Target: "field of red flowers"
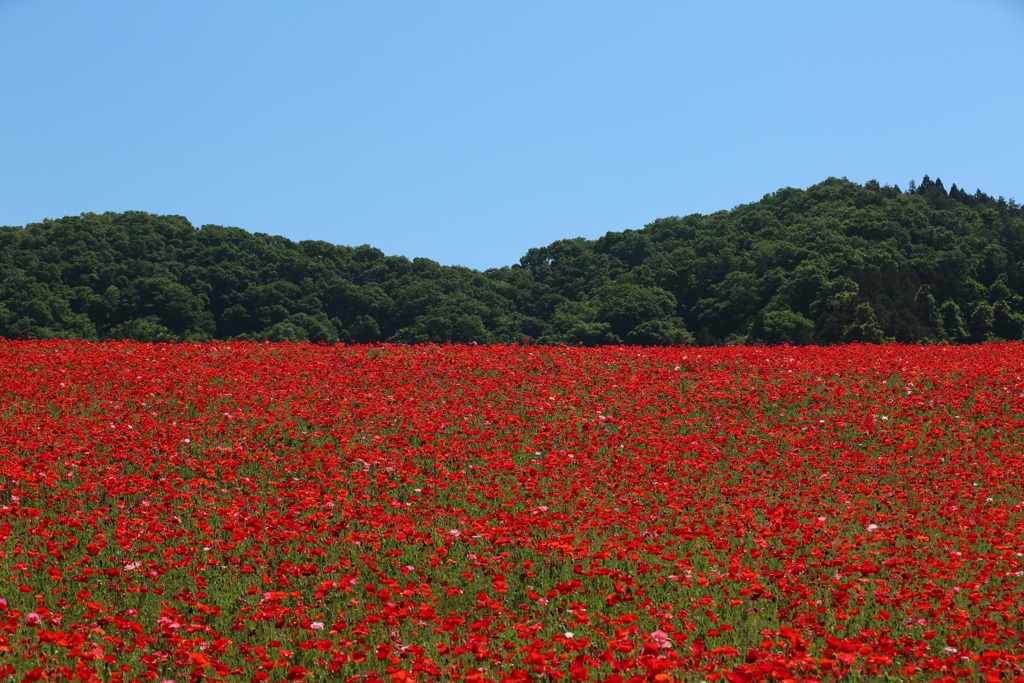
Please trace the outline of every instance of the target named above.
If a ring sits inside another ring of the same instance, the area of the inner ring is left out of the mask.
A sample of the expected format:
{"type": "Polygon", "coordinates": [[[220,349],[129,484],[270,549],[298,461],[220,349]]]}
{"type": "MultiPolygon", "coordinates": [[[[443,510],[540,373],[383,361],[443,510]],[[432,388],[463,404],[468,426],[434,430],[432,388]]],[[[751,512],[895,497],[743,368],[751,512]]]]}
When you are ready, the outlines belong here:
{"type": "Polygon", "coordinates": [[[512,681],[1011,680],[1024,674],[1024,345],[669,348],[595,348],[435,346],[334,346],[241,343],[171,344],[0,341],[0,680],[119,681],[512,681]]]}

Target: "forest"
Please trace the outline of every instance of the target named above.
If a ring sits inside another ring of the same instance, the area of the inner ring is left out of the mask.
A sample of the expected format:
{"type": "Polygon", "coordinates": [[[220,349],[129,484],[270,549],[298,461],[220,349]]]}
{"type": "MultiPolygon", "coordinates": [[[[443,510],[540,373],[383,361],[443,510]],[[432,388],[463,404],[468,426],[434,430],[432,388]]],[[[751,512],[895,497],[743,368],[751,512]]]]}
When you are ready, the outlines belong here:
{"type": "Polygon", "coordinates": [[[145,341],[240,339],[370,343],[377,341],[649,345],[759,343],[830,344],[849,342],[973,342],[1024,338],[1024,209],[1014,201],[951,187],[926,176],[906,188],[830,178],[805,190],[786,188],[726,211],[658,219],[640,229],[610,232],[597,239],[563,239],[528,251],[516,264],[483,272],[420,258],[389,256],[370,246],[339,246],[320,241],[298,241],[214,224],[195,228],[185,217],[137,212],[88,214],[0,228],[0,336],[10,338],[131,339],[145,341]]]}

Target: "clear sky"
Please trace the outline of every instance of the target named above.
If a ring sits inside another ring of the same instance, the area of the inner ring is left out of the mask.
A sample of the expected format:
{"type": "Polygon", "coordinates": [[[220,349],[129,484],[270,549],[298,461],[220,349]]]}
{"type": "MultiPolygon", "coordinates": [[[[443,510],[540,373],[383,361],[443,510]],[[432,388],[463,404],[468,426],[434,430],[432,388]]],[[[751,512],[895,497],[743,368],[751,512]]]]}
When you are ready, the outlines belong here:
{"type": "Polygon", "coordinates": [[[1024,2],[1017,0],[709,0],[704,2],[575,0],[343,2],[339,0],[0,0],[0,225],[17,225],[86,212],[139,210],[300,239],[316,239],[482,269],[515,263],[528,249],[560,239],[642,227],[656,218],[729,209],[784,187],[806,187],[832,175],[901,186],[926,174],[966,189],[1024,201],[1024,2]]]}

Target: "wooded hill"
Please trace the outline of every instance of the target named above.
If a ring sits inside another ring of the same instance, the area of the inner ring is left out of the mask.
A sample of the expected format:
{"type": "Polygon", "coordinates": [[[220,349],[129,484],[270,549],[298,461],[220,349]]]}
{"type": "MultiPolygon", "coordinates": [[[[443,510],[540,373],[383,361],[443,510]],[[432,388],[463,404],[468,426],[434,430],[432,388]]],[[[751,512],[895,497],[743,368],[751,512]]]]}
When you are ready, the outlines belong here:
{"type": "Polygon", "coordinates": [[[439,342],[517,342],[527,338],[546,343],[637,344],[762,342],[835,343],[858,340],[973,342],[1024,337],[1024,209],[1011,200],[966,192],[927,177],[906,189],[830,178],[805,190],[786,188],[729,211],[659,219],[641,229],[609,233],[597,240],[567,239],[531,250],[515,265],[481,272],[420,258],[390,257],[369,246],[352,247],[286,238],[213,225],[195,229],[185,218],[136,212],[89,214],[0,229],[0,337],[128,338],[146,341],[223,339],[439,342]]]}

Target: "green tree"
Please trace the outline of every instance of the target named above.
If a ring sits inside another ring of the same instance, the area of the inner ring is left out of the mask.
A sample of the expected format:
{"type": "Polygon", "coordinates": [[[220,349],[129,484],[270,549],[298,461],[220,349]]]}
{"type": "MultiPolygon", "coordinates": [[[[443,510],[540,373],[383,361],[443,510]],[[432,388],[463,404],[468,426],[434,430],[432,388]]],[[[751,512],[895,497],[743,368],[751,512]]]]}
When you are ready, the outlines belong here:
{"type": "Polygon", "coordinates": [[[995,322],[995,312],[993,306],[985,301],[978,301],[974,305],[971,311],[968,327],[969,337],[972,342],[979,342],[988,341],[993,338],[993,330],[995,322]]]}
{"type": "MultiPolygon", "coordinates": [[[[591,300],[595,310],[597,320],[608,324],[611,334],[620,339],[629,339],[636,329],[638,337],[647,337],[654,328],[649,327],[642,333],[637,328],[643,323],[655,321],[665,321],[675,317],[676,301],[670,293],[660,288],[618,282],[605,285],[595,291],[591,300]]],[[[681,320],[669,327],[682,327],[681,320]]]]}
{"type": "Polygon", "coordinates": [[[968,334],[961,310],[958,304],[951,299],[947,299],[942,305],[940,310],[943,326],[947,340],[955,342],[962,342],[968,340],[968,334]]]}
{"type": "Polygon", "coordinates": [[[918,290],[915,296],[915,302],[918,315],[930,328],[930,339],[935,340],[948,339],[943,322],[943,315],[932,292],[930,285],[922,285],[918,290]]]}
{"type": "Polygon", "coordinates": [[[684,321],[677,317],[667,317],[654,320],[643,321],[631,330],[625,339],[626,343],[642,345],[663,345],[692,344],[695,340],[694,335],[686,329],[684,321]]]}
{"type": "Polygon", "coordinates": [[[887,336],[878,321],[873,308],[869,302],[862,302],[855,308],[853,321],[844,329],[844,341],[859,341],[875,343],[884,343],[894,340],[887,336]]]}
{"type": "Polygon", "coordinates": [[[863,186],[834,177],[803,190],[784,188],[729,211],[659,219],[638,230],[608,233],[598,240],[570,239],[529,250],[518,264],[481,273],[420,258],[390,257],[367,245],[348,247],[249,233],[242,229],[208,225],[197,230],[181,216],[157,216],[140,212],[89,214],[0,229],[0,334],[10,336],[107,338],[133,335],[143,339],[262,338],[374,341],[384,339],[516,342],[524,336],[561,343],[672,343],[691,340],[690,327],[701,344],[751,340],[834,343],[853,338],[880,339],[961,341],[1024,336],[1024,209],[1016,202],[954,187],[947,194],[941,181],[926,177],[907,193],[870,181],[863,186]]]}
{"type": "Polygon", "coordinates": [[[590,346],[621,343],[623,340],[612,332],[610,323],[597,320],[597,309],[592,305],[581,302],[565,302],[556,309],[549,324],[539,340],[543,343],[582,344],[590,346]]]}
{"type": "Polygon", "coordinates": [[[787,307],[774,307],[763,310],[759,327],[754,336],[768,343],[782,343],[807,344],[813,343],[815,330],[812,322],[799,313],[793,311],[787,307]]]}
{"type": "Polygon", "coordinates": [[[1024,314],[1012,309],[1008,302],[1004,300],[999,300],[992,306],[993,312],[992,330],[997,337],[1010,340],[1020,340],[1024,335],[1024,314]]]}
{"type": "Polygon", "coordinates": [[[110,335],[112,339],[128,339],[146,342],[167,342],[175,339],[172,331],[162,324],[158,316],[151,315],[143,318],[135,318],[125,321],[111,330],[110,335]]]}

